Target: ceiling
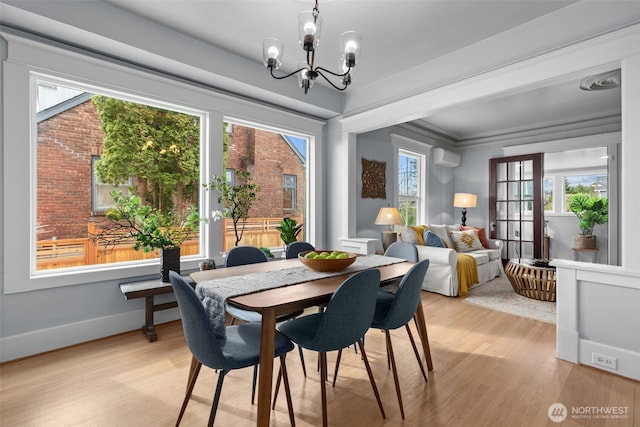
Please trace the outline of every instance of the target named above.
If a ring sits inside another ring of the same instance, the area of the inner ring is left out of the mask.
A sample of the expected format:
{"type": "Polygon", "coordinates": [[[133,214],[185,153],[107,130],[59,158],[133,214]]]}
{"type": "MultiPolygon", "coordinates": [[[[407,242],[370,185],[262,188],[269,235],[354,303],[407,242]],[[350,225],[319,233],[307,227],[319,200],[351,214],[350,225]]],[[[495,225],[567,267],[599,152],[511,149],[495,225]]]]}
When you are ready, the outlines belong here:
{"type": "MultiPolygon", "coordinates": [[[[394,75],[466,47],[570,5],[576,1],[513,0],[509,1],[475,0],[412,0],[319,0],[319,9],[323,22],[322,36],[316,56],[316,64],[337,72],[338,38],[343,31],[358,30],[363,36],[362,54],[354,71],[353,86],[364,87],[385,80],[392,82],[394,75]]],[[[314,3],[309,0],[173,0],[101,0],[106,4],[211,45],[218,47],[255,62],[257,66],[262,66],[262,40],[268,37],[277,37],[285,43],[282,72],[292,72],[305,57],[297,41],[297,16],[300,11],[312,9],[314,3]]],[[[579,83],[589,72],[585,72],[528,91],[470,104],[447,111],[440,111],[413,124],[439,134],[452,142],[470,141],[516,132],[620,114],[620,89],[587,92],[579,89],[579,83]]],[[[296,84],[292,79],[284,84],[296,84]]]]}

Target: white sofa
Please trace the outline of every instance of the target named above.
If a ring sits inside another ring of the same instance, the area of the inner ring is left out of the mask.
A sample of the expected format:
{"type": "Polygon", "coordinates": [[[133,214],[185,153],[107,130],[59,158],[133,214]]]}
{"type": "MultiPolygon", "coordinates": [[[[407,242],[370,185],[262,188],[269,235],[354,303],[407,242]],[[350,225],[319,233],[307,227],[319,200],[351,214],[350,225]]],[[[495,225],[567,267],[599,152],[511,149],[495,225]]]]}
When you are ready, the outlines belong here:
{"type": "MultiPolygon", "coordinates": [[[[422,286],[423,290],[439,293],[448,296],[458,296],[459,290],[457,259],[457,253],[449,235],[450,231],[460,231],[460,225],[428,225],[431,231],[438,235],[448,247],[443,248],[439,247],[426,246],[419,244],[415,230],[410,227],[401,227],[399,240],[415,244],[418,250],[419,260],[430,259],[430,265],[422,286]]],[[[502,249],[502,240],[487,239],[489,249],[479,249],[464,253],[471,256],[475,259],[478,277],[478,284],[484,283],[498,276],[504,275],[504,270],[501,259],[502,249]]]]}

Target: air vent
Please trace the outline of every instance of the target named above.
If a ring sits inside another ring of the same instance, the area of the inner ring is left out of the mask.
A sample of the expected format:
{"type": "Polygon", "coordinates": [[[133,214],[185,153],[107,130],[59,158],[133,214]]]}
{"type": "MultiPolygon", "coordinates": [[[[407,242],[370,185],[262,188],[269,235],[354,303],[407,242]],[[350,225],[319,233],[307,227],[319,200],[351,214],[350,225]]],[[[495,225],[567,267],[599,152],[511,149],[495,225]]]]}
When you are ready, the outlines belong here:
{"type": "Polygon", "coordinates": [[[588,77],[582,80],[580,87],[582,89],[588,91],[611,89],[620,87],[621,83],[621,70],[616,70],[588,77]]]}

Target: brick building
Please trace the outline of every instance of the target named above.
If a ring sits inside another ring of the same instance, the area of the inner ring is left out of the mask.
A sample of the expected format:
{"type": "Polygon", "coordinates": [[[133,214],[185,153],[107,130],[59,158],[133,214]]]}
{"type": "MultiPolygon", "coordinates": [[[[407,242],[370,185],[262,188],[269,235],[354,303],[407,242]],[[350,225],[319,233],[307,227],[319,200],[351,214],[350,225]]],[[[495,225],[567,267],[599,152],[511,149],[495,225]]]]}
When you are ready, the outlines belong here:
{"type": "MultiPolygon", "coordinates": [[[[100,209],[94,210],[93,177],[93,163],[101,154],[104,135],[99,126],[99,116],[90,100],[91,94],[82,94],[38,113],[37,217],[38,225],[38,240],[81,238],[87,237],[87,222],[92,217],[103,213],[100,209]]],[[[229,137],[227,170],[248,170],[261,188],[257,200],[251,208],[250,217],[269,217],[300,216],[304,214],[306,198],[306,185],[305,154],[300,152],[287,136],[243,126],[233,125],[229,137]]]]}

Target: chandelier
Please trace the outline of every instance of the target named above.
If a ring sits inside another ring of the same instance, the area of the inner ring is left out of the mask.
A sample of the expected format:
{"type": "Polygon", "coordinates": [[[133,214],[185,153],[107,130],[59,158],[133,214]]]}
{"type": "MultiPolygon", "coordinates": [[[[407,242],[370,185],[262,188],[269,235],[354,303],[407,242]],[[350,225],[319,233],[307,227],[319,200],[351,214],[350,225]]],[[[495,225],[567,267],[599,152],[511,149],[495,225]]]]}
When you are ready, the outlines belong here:
{"type": "Polygon", "coordinates": [[[299,86],[303,88],[305,95],[313,85],[316,78],[321,76],[336,89],[341,91],[346,89],[351,83],[352,68],[356,65],[360,52],[362,41],[361,35],[355,31],[347,31],[341,34],[340,43],[339,72],[334,72],[319,66],[314,66],[315,52],[317,48],[321,33],[322,19],[319,15],[318,0],[316,0],[314,10],[300,12],[298,22],[299,42],[306,54],[306,62],[301,62],[297,70],[289,74],[280,76],[274,75],[274,71],[280,67],[283,54],[284,46],[282,42],[275,38],[268,38],[263,41],[263,56],[265,65],[275,79],[283,79],[297,74],[299,86]],[[326,75],[334,76],[331,78],[339,78],[340,83],[336,84],[326,75]]]}

